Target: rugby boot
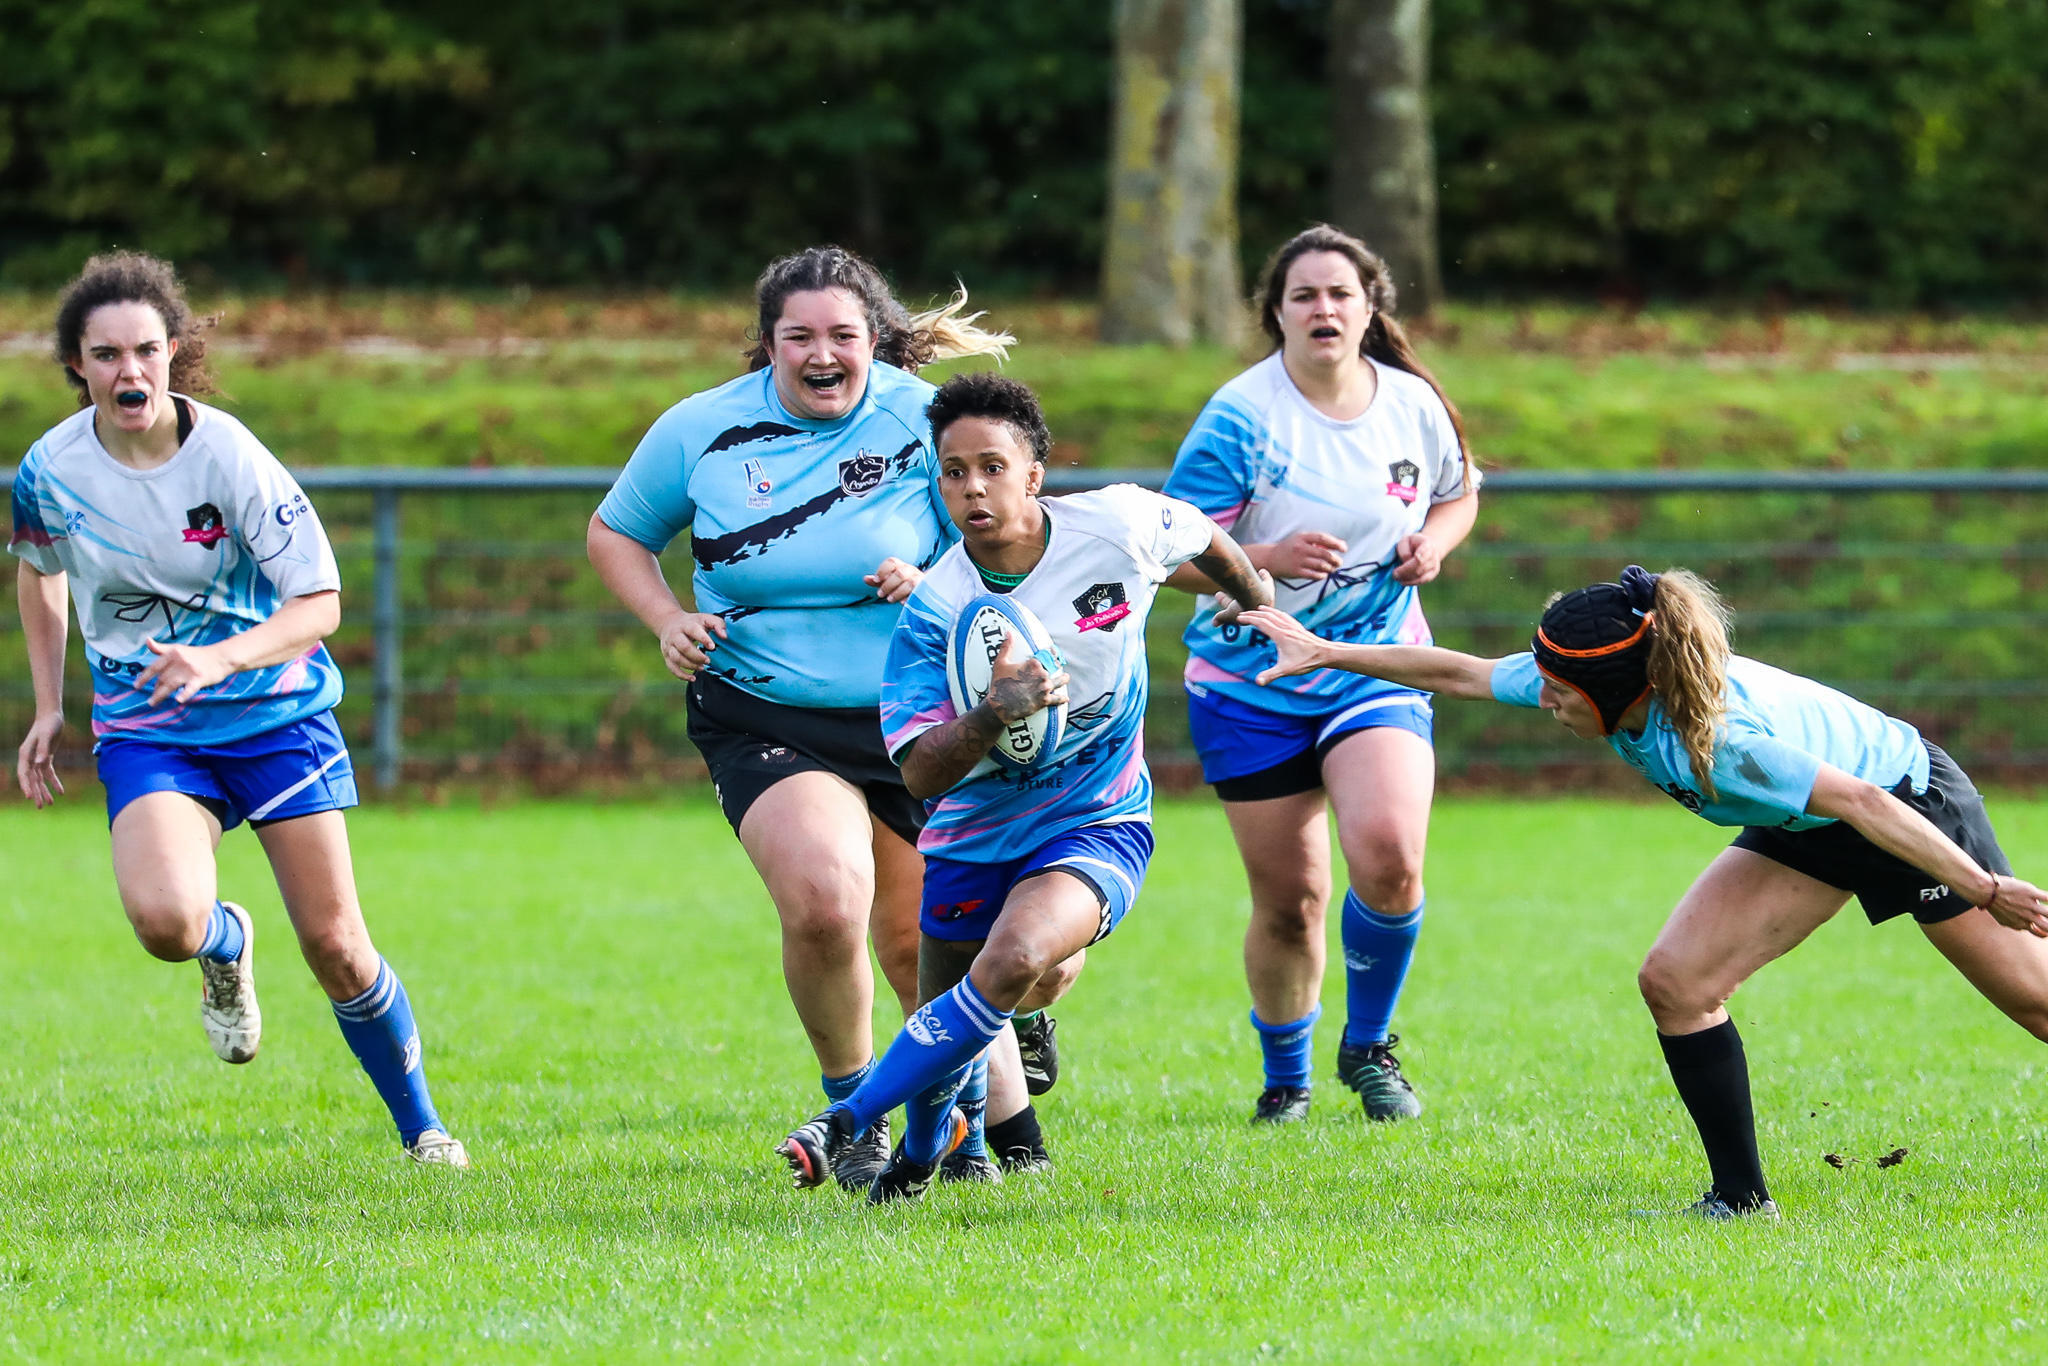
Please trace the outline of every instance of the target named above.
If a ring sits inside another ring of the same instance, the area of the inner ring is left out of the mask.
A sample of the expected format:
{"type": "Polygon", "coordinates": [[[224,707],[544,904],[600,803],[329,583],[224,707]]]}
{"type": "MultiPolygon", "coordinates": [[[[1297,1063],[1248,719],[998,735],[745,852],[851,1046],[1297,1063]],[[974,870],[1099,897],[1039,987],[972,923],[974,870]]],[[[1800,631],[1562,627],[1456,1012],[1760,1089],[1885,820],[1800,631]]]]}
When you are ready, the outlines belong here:
{"type": "Polygon", "coordinates": [[[1252,1122],[1256,1124],[1278,1124],[1295,1123],[1305,1120],[1310,1112],[1312,1091],[1308,1086],[1268,1086],[1257,1099],[1252,1122]]]}
{"type": "Polygon", "coordinates": [[[1648,1218],[1674,1217],[1712,1222],[1729,1222],[1741,1219],[1755,1218],[1765,1221],[1778,1221],[1782,1215],[1774,1200],[1767,1197],[1757,1204],[1732,1205],[1713,1189],[1708,1189],[1698,1201],[1676,1210],[1657,1210],[1639,1209],[1631,1212],[1637,1217],[1648,1218]]]}
{"type": "Polygon", "coordinates": [[[233,1064],[244,1064],[255,1057],[260,1046],[261,1016],[253,984],[253,922],[247,912],[235,902],[222,901],[223,909],[240,923],[243,934],[243,948],[233,962],[218,962],[204,957],[198,960],[202,973],[201,1019],[210,1044],[219,1058],[233,1064]]]}
{"type": "Polygon", "coordinates": [[[440,1165],[463,1171],[468,1171],[470,1164],[466,1149],[462,1143],[442,1130],[429,1128],[404,1148],[407,1158],[422,1165],[440,1165]]]}
{"type": "Polygon", "coordinates": [[[1367,1118],[1378,1123],[1418,1117],[1423,1108],[1412,1086],[1403,1075],[1392,1050],[1399,1041],[1399,1035],[1390,1035],[1386,1040],[1361,1047],[1347,1044],[1340,1046],[1337,1062],[1338,1075],[1343,1084],[1358,1094],[1367,1118]]]}
{"type": "Polygon", "coordinates": [[[1058,1079],[1058,1051],[1056,1039],[1056,1020],[1042,1010],[1029,1024],[1016,1028],[1016,1037],[1028,1094],[1035,1097],[1050,1092],[1058,1079]]]}
{"type": "Polygon", "coordinates": [[[887,1162],[890,1153],[889,1118],[883,1115],[864,1133],[851,1141],[838,1155],[833,1165],[833,1176],[841,1187],[849,1191],[865,1191],[887,1162]]]}
{"type": "Polygon", "coordinates": [[[950,1183],[1000,1183],[1003,1179],[1003,1169],[987,1155],[956,1151],[944,1159],[940,1165],[939,1180],[950,1183]]]}
{"type": "Polygon", "coordinates": [[[901,1144],[896,1147],[887,1164],[876,1176],[867,1193],[869,1203],[879,1205],[901,1200],[912,1201],[922,1198],[933,1183],[946,1159],[954,1155],[966,1138],[969,1127],[966,1117],[956,1108],[950,1114],[950,1136],[937,1160],[926,1164],[909,1158],[901,1144]]]}
{"type": "Polygon", "coordinates": [[[775,1150],[789,1164],[796,1187],[800,1189],[816,1187],[832,1177],[835,1162],[858,1137],[852,1127],[853,1122],[848,1111],[832,1107],[793,1131],[775,1150]]]}
{"type": "Polygon", "coordinates": [[[998,1152],[996,1161],[1004,1175],[1011,1175],[1052,1172],[1054,1163],[1042,1141],[1031,1145],[1019,1144],[998,1152]]]}

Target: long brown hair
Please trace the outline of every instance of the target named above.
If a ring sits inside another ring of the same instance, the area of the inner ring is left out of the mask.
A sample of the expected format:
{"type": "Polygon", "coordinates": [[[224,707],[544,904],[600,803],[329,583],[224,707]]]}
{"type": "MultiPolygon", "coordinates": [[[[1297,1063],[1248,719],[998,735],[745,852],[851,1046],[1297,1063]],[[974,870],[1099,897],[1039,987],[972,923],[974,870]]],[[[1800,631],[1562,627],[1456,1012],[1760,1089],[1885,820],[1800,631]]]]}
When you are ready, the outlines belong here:
{"type": "Polygon", "coordinates": [[[92,313],[103,306],[132,302],[146,304],[158,312],[165,326],[167,339],[178,343],[170,362],[170,389],[188,395],[211,395],[219,392],[208,363],[204,332],[217,322],[217,317],[195,317],[171,264],[153,256],[131,251],[113,251],[92,256],[62,295],[55,321],[55,356],[75,390],[80,408],[92,403],[85,380],[72,366],[81,359],[84,327],[92,313]]]}
{"type": "Polygon", "coordinates": [[[1267,261],[1260,278],[1258,307],[1261,329],[1277,351],[1285,342],[1278,316],[1289,268],[1299,257],[1312,253],[1329,252],[1343,256],[1354,265],[1373,314],[1360,345],[1360,355],[1415,375],[1429,384],[1442,402],[1456,431],[1469,485],[1473,458],[1460,413],[1431,371],[1420,361],[1408,336],[1393,315],[1398,293],[1385,262],[1359,239],[1329,224],[1318,224],[1300,232],[1281,245],[1267,261]]]}
{"type": "Polygon", "coordinates": [[[1657,577],[1648,672],[1651,688],[1666,711],[1686,750],[1696,786],[1710,799],[1716,796],[1712,778],[1714,746],[1725,718],[1730,617],[1727,609],[1710,584],[1686,569],[1667,569],[1657,577]]]}
{"type": "Polygon", "coordinates": [[[859,300],[876,343],[875,358],[911,372],[935,361],[985,354],[1004,360],[1015,338],[1007,333],[992,333],[975,326],[982,312],[961,316],[969,295],[959,286],[947,305],[912,316],[896,299],[880,271],[856,254],[834,245],[810,248],[771,262],[756,282],[758,321],[753,347],[744,354],[750,373],[771,366],[773,332],[790,294],[840,288],[859,300]]]}

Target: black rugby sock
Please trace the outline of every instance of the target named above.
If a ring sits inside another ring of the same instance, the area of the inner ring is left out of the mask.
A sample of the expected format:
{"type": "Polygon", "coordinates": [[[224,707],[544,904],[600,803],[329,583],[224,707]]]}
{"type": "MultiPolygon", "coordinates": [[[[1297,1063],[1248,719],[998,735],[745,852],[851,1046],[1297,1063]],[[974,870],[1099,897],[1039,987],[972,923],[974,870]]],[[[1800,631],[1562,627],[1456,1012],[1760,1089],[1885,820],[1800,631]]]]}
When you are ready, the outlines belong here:
{"type": "Polygon", "coordinates": [[[1708,1157],[1715,1193],[1737,1209],[1755,1207],[1768,1197],[1758,1152],[1745,1052],[1732,1018],[1705,1030],[1679,1036],[1657,1035],[1674,1084],[1697,1129],[1708,1157]]]}
{"type": "Polygon", "coordinates": [[[985,1141],[987,1149],[998,1157],[1017,1149],[1023,1149],[1035,1154],[1044,1152],[1043,1133],[1033,1106],[1027,1105],[1021,1111],[999,1122],[988,1124],[985,1129],[985,1141]]]}

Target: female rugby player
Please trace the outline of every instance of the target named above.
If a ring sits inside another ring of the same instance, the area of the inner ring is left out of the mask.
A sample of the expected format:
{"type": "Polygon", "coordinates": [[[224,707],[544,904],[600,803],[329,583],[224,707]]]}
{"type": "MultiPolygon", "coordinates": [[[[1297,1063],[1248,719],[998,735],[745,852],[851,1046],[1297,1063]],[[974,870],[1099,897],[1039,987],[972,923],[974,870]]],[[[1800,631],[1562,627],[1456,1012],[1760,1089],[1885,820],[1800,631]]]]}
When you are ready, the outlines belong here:
{"type": "Polygon", "coordinates": [[[105,787],[117,887],[132,928],[147,951],[166,961],[200,961],[203,1025],[216,1054],[230,1063],[248,1062],[259,1050],[261,1019],[253,984],[253,923],[241,906],[218,899],[215,851],[224,831],[247,820],[265,849],[306,962],[332,1001],[342,1033],[390,1111],[409,1156],[422,1163],[467,1167],[464,1145],[448,1135],[428,1093],[413,1016],[403,984],[371,943],[356,895],[343,810],[358,802],[349,755],[330,712],[342,693],[341,675],[321,642],[339,624],[339,575],[319,518],[290,474],[238,420],[189,396],[214,392],[197,324],[168,263],[124,251],[92,258],[63,297],[56,320],[56,355],[80,396],[81,411],[48,431],[26,454],[13,484],[11,548],[19,558],[18,593],[37,714],[18,755],[18,783],[39,809],[63,792],[53,759],[61,731],[67,588],[76,604],[92,683],[98,773],[105,787]]]}
{"type": "Polygon", "coordinates": [[[1627,763],[1695,815],[1741,831],[1680,900],[1645,959],[1638,978],[1674,1082],[1705,1146],[1713,1184],[1686,1213],[1714,1219],[1777,1214],[1760,1166],[1743,1045],[1724,1004],[1749,976],[1805,939],[1855,895],[1873,924],[1910,913],[1928,938],[1985,997],[2036,1036],[2048,1040],[2048,905],[2040,888],[2014,877],[1973,784],[1948,756],[1910,726],[1822,684],[1729,653],[1726,611],[1707,584],[1681,569],[1655,575],[1631,565],[1620,579],[1564,594],[1545,609],[1530,652],[1495,660],[1426,647],[1340,644],[1322,640],[1279,610],[1247,611],[1242,620],[1274,641],[1278,662],[1259,675],[1262,682],[1329,668],[1359,673],[1451,696],[1546,709],[1575,736],[1603,738],[1627,763]]]}
{"type": "MultiPolygon", "coordinates": [[[[916,899],[923,866],[914,846],[925,815],[881,745],[876,717],[887,642],[904,598],[955,537],[938,492],[926,407],[935,389],[913,372],[933,359],[1003,354],[1011,338],[982,332],[959,315],[964,293],[943,310],[911,319],[871,265],[839,247],[819,247],[772,262],[756,283],[759,331],[748,374],[677,403],[656,421],[588,525],[588,556],[607,586],[654,633],[667,668],[688,685],[689,736],[706,759],[721,805],[778,909],[785,980],[833,1101],[851,1093],[872,1066],[870,924],[884,972],[906,1011],[915,1006],[916,899]],[[694,563],[694,608],[683,607],[656,557],[686,530],[694,563]]],[[[862,1187],[887,1157],[886,1125],[879,1124],[842,1171],[862,1187]]]]}
{"type": "MultiPolygon", "coordinates": [[[[1260,321],[1274,352],[1220,389],[1196,419],[1164,488],[1214,517],[1274,579],[1279,604],[1336,640],[1425,643],[1430,637],[1417,594],[1475,525],[1479,483],[1457,415],[1391,315],[1395,290],[1384,263],[1355,238],[1324,225],[1296,234],[1268,262],[1260,289],[1260,321]]],[[[1347,1017],[1336,1069],[1373,1121],[1419,1115],[1420,1103],[1394,1055],[1390,1025],[1424,917],[1423,860],[1434,775],[1432,712],[1427,694],[1379,680],[1327,673],[1266,689],[1251,680],[1273,657],[1263,638],[1221,621],[1205,599],[1186,632],[1190,725],[1205,777],[1222,800],[1251,885],[1251,914],[1243,952],[1265,1072],[1254,1121],[1297,1122],[1309,1114],[1313,1032],[1320,1010],[1331,874],[1326,802],[1334,809],[1348,876],[1341,927],[1347,978],[1347,1017]]],[[[1184,569],[1175,586],[1207,588],[1193,569],[1184,569]]]]}
{"type": "Polygon", "coordinates": [[[910,1101],[904,1140],[868,1190],[873,1203],[921,1196],[969,1125],[953,1101],[969,1067],[1046,977],[1117,927],[1137,897],[1152,850],[1149,777],[1141,748],[1148,687],[1143,627],[1159,587],[1176,566],[1192,560],[1242,603],[1270,602],[1270,590],[1228,535],[1189,504],[1125,484],[1063,498],[1039,498],[1051,439],[1035,396],[1022,384],[983,372],[949,379],[930,406],[946,506],[963,536],[911,594],[893,634],[882,690],[882,727],[910,792],[934,803],[919,844],[926,857],[922,904],[921,1005],[861,1087],[794,1132],[778,1147],[802,1187],[831,1177],[858,1134],[897,1105],[910,1101]],[[1013,633],[1003,642],[987,697],[962,715],[950,697],[947,656],[951,628],[966,603],[989,591],[1006,594],[1041,621],[1064,663],[1049,672],[1013,633]],[[1069,709],[1058,748],[1023,771],[1000,768],[988,755],[1007,725],[1064,701],[1069,709]]]}

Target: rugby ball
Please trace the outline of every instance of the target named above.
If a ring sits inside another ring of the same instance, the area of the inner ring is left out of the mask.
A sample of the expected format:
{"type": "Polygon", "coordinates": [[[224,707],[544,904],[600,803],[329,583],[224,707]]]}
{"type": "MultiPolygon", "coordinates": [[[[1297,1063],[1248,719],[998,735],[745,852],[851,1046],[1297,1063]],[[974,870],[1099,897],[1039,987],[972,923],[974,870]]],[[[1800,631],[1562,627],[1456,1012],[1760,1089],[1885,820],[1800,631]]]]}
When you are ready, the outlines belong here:
{"type": "MultiPolygon", "coordinates": [[[[1031,656],[1049,672],[1059,671],[1064,665],[1045,627],[1028,607],[1003,594],[984,594],[969,601],[954,621],[948,645],[948,684],[953,706],[962,715],[981,703],[992,681],[994,662],[1009,634],[1016,633],[1031,656]]],[[[1067,704],[1061,703],[1010,724],[989,753],[1000,766],[1015,770],[1027,769],[1057,750],[1065,727],[1067,704]]]]}

